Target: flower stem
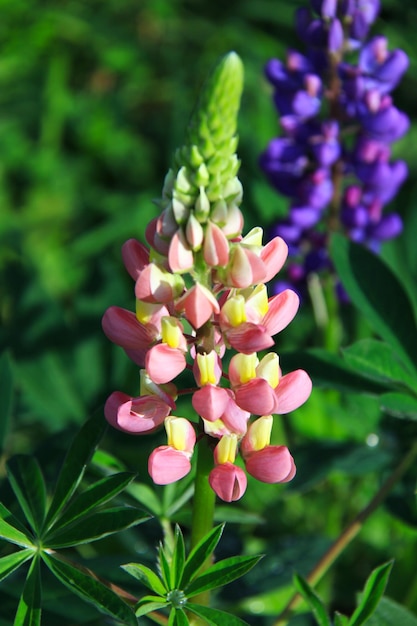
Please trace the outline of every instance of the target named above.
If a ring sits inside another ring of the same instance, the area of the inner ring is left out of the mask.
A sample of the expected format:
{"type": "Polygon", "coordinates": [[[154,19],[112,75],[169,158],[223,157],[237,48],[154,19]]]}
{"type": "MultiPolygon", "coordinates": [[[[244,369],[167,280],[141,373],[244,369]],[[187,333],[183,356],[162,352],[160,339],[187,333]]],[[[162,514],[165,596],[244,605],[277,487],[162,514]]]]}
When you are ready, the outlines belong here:
{"type": "MultiPolygon", "coordinates": [[[[215,493],[211,488],[208,481],[208,476],[213,466],[213,454],[208,443],[208,439],[205,435],[199,442],[197,453],[197,460],[192,517],[191,546],[193,547],[212,529],[213,525],[215,502],[215,493]]],[[[194,597],[192,601],[208,606],[210,597],[209,592],[204,592],[194,597]]],[[[211,564],[209,559],[203,568],[211,564]]]]}
{"type": "MultiPolygon", "coordinates": [[[[417,441],[415,443],[401,462],[383,484],[379,490],[365,508],[361,510],[354,519],[345,529],[319,561],[307,577],[307,580],[311,586],[315,586],[342,552],[357,535],[360,531],[367,518],[373,513],[389,494],[395,485],[407,471],[417,457],[417,441]]],[[[285,626],[291,613],[299,606],[303,599],[301,595],[296,592],[290,600],[273,625],[274,626],[285,626]]]]}

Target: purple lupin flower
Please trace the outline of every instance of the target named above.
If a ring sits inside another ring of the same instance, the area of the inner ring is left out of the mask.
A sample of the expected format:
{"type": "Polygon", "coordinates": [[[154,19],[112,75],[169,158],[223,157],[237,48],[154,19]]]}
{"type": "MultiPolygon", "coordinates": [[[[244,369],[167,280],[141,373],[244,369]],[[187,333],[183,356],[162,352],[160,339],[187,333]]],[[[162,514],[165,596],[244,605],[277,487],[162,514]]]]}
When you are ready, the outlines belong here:
{"type": "Polygon", "coordinates": [[[408,66],[408,57],[402,49],[390,50],[386,36],[379,35],[368,38],[369,31],[380,10],[380,0],[310,0],[310,7],[299,8],[295,15],[296,31],[308,49],[305,54],[289,49],[285,61],[270,59],[265,68],[267,78],[274,88],[273,100],[280,116],[281,135],[272,139],[260,158],[260,164],[272,186],[291,200],[288,217],[273,227],[273,235],[280,234],[288,241],[294,269],[288,278],[300,292],[309,273],[331,268],[327,252],[327,232],[341,230],[352,239],[378,252],[381,243],[399,235],[402,229],[401,217],[395,213],[387,213],[383,208],[394,198],[407,176],[407,166],[403,160],[391,161],[391,144],[404,136],[409,127],[409,118],[394,105],[391,93],[399,83],[408,66]],[[355,63],[351,62],[351,51],[355,51],[355,63]]]}

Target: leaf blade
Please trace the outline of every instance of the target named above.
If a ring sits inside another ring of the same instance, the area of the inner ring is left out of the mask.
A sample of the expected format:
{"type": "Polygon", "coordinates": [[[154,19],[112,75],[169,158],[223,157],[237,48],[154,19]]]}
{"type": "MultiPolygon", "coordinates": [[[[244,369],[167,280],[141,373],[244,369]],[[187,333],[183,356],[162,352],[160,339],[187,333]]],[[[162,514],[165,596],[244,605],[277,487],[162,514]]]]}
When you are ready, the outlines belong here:
{"type": "Polygon", "coordinates": [[[164,596],[167,591],[162,582],[156,573],[145,565],[134,563],[129,563],[122,566],[125,571],[138,580],[144,585],[159,595],[164,596]]]}
{"type": "Polygon", "coordinates": [[[294,584],[297,590],[303,597],[310,607],[319,626],[331,626],[331,622],[323,603],[317,594],[307,581],[302,576],[295,574],[293,578],[294,584]]]}
{"type": "Polygon", "coordinates": [[[247,622],[236,616],[220,610],[192,603],[187,603],[186,608],[191,612],[206,620],[210,626],[249,626],[247,622]]]}
{"type": "Polygon", "coordinates": [[[359,605],[354,612],[349,621],[349,626],[361,626],[372,615],[384,593],[393,564],[393,561],[389,561],[373,570],[365,583],[365,587],[359,605]]]}
{"type": "Polygon", "coordinates": [[[13,626],[40,626],[41,622],[41,594],[42,596],[40,573],[40,563],[37,555],[32,561],[19,602],[13,626]]]}
{"type": "Polygon", "coordinates": [[[64,506],[74,492],[82,478],[87,464],[91,458],[106,428],[105,420],[99,415],[91,418],[84,424],[75,437],[69,449],[60,472],[53,497],[46,518],[46,523],[50,526],[52,522],[64,506]]]}
{"type": "Polygon", "coordinates": [[[224,524],[220,524],[212,529],[209,533],[203,537],[191,551],[185,562],[183,575],[180,582],[180,587],[186,587],[207,559],[213,552],[219,541],[223,532],[224,524]]]}
{"type": "Polygon", "coordinates": [[[149,519],[150,518],[141,511],[132,507],[115,507],[99,511],[79,520],[71,526],[57,529],[50,532],[45,538],[45,543],[50,548],[57,549],[92,542],[114,533],[119,532],[149,519]]]}
{"type": "Polygon", "coordinates": [[[85,601],[92,604],[101,612],[111,616],[121,621],[129,626],[137,626],[137,620],[132,610],[121,598],[102,583],[91,576],[86,574],[66,561],[43,552],[42,557],[45,563],[55,577],[59,579],[62,584],[85,601]]]}
{"type": "Polygon", "coordinates": [[[34,555],[34,551],[31,549],[26,549],[4,556],[0,558],[0,581],[6,578],[34,555]]]}
{"type": "Polygon", "coordinates": [[[216,563],[203,572],[203,573],[192,581],[185,589],[187,597],[191,597],[200,593],[229,583],[247,573],[263,556],[250,556],[237,556],[224,559],[216,563]]]}
{"type": "Polygon", "coordinates": [[[40,534],[41,532],[46,512],[46,488],[44,479],[39,464],[33,456],[25,455],[17,455],[10,458],[7,463],[7,472],[10,484],[15,494],[19,504],[34,532],[40,534]]]}

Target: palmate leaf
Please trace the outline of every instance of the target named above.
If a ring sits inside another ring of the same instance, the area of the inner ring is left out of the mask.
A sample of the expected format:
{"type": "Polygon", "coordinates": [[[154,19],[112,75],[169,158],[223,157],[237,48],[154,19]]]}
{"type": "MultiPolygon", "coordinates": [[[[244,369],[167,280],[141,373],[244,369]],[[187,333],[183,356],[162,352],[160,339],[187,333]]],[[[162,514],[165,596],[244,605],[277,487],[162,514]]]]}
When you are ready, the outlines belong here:
{"type": "Polygon", "coordinates": [[[162,596],[166,594],[168,590],[163,584],[161,580],[158,575],[145,565],[133,563],[128,564],[121,566],[125,571],[138,580],[145,586],[156,593],[162,596]]]}
{"type": "Polygon", "coordinates": [[[308,603],[319,626],[331,626],[331,622],[323,603],[312,587],[309,584],[302,576],[295,574],[293,580],[294,580],[294,584],[298,591],[308,603]]]}
{"type": "Polygon", "coordinates": [[[0,581],[3,580],[21,566],[25,562],[34,556],[35,553],[33,549],[26,549],[4,556],[0,558],[0,581]]]}
{"type": "Polygon", "coordinates": [[[308,372],[312,379],[314,386],[318,386],[324,388],[329,388],[344,392],[348,392],[365,393],[374,395],[378,395],[387,390],[387,386],[379,381],[372,380],[350,365],[343,358],[338,355],[330,353],[322,349],[312,349],[298,352],[284,353],[280,355],[280,361],[287,372],[300,367],[308,372]]]}
{"type": "Polygon", "coordinates": [[[107,502],[121,492],[135,477],[135,473],[123,472],[110,476],[106,477],[90,486],[73,500],[69,504],[53,525],[54,529],[61,528],[75,521],[84,516],[93,509],[107,502]]]}
{"type": "Polygon", "coordinates": [[[402,386],[407,385],[411,390],[417,388],[417,377],[411,376],[402,363],[398,360],[395,350],[389,345],[385,343],[371,338],[367,338],[357,342],[347,348],[343,349],[343,355],[347,363],[366,376],[383,383],[395,383],[402,386]]]}
{"type": "Polygon", "coordinates": [[[38,555],[36,555],[31,564],[19,602],[13,626],[40,626],[41,622],[41,595],[40,564],[38,555]]]}
{"type": "Polygon", "coordinates": [[[364,590],[361,596],[360,603],[351,617],[349,621],[349,626],[362,626],[375,610],[385,590],[392,567],[394,561],[390,561],[373,570],[366,582],[364,590]]]}
{"type": "Polygon", "coordinates": [[[58,479],[54,494],[47,515],[46,522],[49,527],[74,492],[82,478],[87,464],[91,458],[106,428],[106,423],[101,414],[89,419],[78,432],[71,445],[66,456],[60,473],[58,479]]]}
{"type": "Polygon", "coordinates": [[[331,256],[340,279],[351,300],[371,324],[373,329],[389,344],[394,348],[398,355],[410,368],[415,373],[417,369],[417,354],[415,348],[417,344],[417,328],[412,305],[405,290],[389,267],[379,258],[363,247],[338,234],[333,234],[330,246],[331,256]]]}
{"type": "Polygon", "coordinates": [[[222,586],[246,574],[263,556],[236,556],[224,559],[211,566],[189,584],[185,589],[187,597],[191,597],[205,591],[213,589],[217,587],[222,586]]]}
{"type": "Polygon", "coordinates": [[[129,626],[137,626],[137,620],[131,608],[115,593],[99,581],[62,559],[43,552],[42,558],[52,573],[69,589],[84,600],[92,604],[100,611],[116,619],[129,626]]]}
{"type": "Polygon", "coordinates": [[[34,457],[26,455],[16,455],[7,461],[7,472],[10,484],[25,516],[35,533],[40,534],[46,514],[46,491],[45,482],[40,468],[38,463],[34,457]]]}
{"type": "Polygon", "coordinates": [[[186,560],[182,577],[179,585],[181,588],[185,588],[193,577],[195,577],[201,567],[207,559],[213,552],[219,541],[224,528],[224,523],[215,527],[200,540],[190,553],[186,560]]]}
{"type": "Polygon", "coordinates": [[[149,516],[145,515],[141,510],[131,507],[122,506],[124,507],[116,507],[98,511],[80,519],[72,525],[62,528],[54,529],[44,538],[45,544],[50,548],[54,549],[68,547],[84,543],[88,543],[102,538],[148,520],[149,516]]]}
{"type": "Polygon", "coordinates": [[[30,547],[34,547],[33,540],[34,539],[30,532],[12,514],[1,502],[0,505],[0,537],[12,543],[26,548],[30,547]]]}
{"type": "Polygon", "coordinates": [[[192,612],[205,620],[211,626],[248,626],[247,622],[236,616],[217,609],[191,603],[187,603],[186,607],[188,611],[192,612]]]}

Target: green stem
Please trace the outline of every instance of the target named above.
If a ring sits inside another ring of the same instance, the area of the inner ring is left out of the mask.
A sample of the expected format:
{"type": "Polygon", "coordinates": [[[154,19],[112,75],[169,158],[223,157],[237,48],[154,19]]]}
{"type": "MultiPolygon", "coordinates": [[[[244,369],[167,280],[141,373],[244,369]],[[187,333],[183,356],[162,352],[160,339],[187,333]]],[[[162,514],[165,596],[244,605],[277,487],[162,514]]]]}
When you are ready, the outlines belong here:
{"type": "MultiPolygon", "coordinates": [[[[200,441],[197,448],[197,460],[192,517],[191,546],[193,547],[211,530],[213,526],[215,503],[215,493],[211,488],[208,481],[208,476],[213,466],[213,453],[208,444],[208,439],[205,435],[200,441]]],[[[194,602],[208,606],[211,594],[207,591],[192,598],[194,602]]],[[[210,565],[209,559],[205,566],[206,568],[210,565]]]]}
{"type": "MultiPolygon", "coordinates": [[[[417,443],[416,441],[410,450],[393,472],[384,483],[369,503],[354,519],[345,529],[342,533],[323,556],[308,576],[307,580],[311,586],[315,586],[351,541],[357,536],[366,520],[379,506],[389,494],[395,485],[407,471],[414,462],[417,456],[417,443]]],[[[290,600],[276,621],[272,626],[285,626],[291,613],[298,607],[303,599],[297,592],[290,600]]]]}

